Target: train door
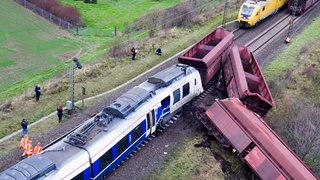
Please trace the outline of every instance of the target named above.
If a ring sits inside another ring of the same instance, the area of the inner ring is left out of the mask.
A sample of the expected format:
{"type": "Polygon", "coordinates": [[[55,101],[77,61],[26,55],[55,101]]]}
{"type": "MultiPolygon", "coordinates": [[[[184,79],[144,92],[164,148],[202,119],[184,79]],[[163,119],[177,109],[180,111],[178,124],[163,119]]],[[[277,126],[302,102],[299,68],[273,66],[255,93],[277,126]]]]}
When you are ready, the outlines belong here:
{"type": "Polygon", "coordinates": [[[146,136],[150,135],[151,134],[155,131],[156,127],[155,125],[156,125],[155,119],[156,120],[155,116],[155,112],[153,108],[146,116],[147,116],[147,129],[146,136]]]}
{"type": "Polygon", "coordinates": [[[162,111],[161,114],[161,118],[159,119],[162,119],[166,117],[166,116],[170,114],[170,96],[167,96],[166,98],[161,101],[161,107],[162,111]]]}

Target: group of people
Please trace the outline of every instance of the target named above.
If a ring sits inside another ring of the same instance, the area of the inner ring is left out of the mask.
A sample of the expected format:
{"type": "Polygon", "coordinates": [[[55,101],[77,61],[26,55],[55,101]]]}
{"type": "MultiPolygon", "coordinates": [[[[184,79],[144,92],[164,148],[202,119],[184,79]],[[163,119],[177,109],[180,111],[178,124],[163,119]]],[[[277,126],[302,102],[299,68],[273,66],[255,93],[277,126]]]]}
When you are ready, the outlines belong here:
{"type": "MultiPolygon", "coordinates": [[[[135,58],[137,54],[138,50],[134,47],[131,48],[132,60],[135,60],[135,58]]],[[[161,56],[162,55],[162,51],[161,48],[157,48],[155,51],[156,55],[161,56]]]]}
{"type": "MultiPolygon", "coordinates": [[[[21,127],[22,129],[21,134],[21,138],[20,145],[19,147],[23,149],[22,159],[28,157],[32,156],[33,154],[37,154],[41,152],[42,150],[41,144],[39,141],[37,144],[33,149],[32,142],[28,137],[28,122],[27,118],[23,117],[21,121],[21,127]]],[[[63,114],[63,106],[60,104],[58,104],[57,110],[57,114],[59,123],[61,122],[63,114]]],[[[34,91],[36,95],[36,102],[39,102],[41,91],[40,85],[36,85],[34,91]]]]}
{"type": "Polygon", "coordinates": [[[38,142],[36,146],[33,149],[32,142],[33,141],[28,138],[28,134],[23,134],[25,135],[21,138],[20,145],[19,147],[23,149],[23,153],[21,157],[21,159],[23,159],[27,157],[29,157],[33,155],[41,153],[43,149],[42,150],[41,142],[38,142]]]}
{"type": "Polygon", "coordinates": [[[28,122],[26,118],[22,118],[21,125],[22,129],[20,145],[19,147],[23,149],[22,159],[28,157],[32,156],[34,154],[38,154],[43,151],[42,150],[41,144],[39,141],[37,144],[33,149],[32,142],[28,136],[28,122]]]}
{"type": "MultiPolygon", "coordinates": [[[[34,90],[36,98],[36,102],[39,102],[41,94],[41,88],[39,84],[35,86],[34,90]]],[[[57,114],[59,123],[61,122],[63,114],[63,109],[61,104],[59,104],[57,110],[57,114]]],[[[24,131],[24,128],[23,129],[24,131]]]]}

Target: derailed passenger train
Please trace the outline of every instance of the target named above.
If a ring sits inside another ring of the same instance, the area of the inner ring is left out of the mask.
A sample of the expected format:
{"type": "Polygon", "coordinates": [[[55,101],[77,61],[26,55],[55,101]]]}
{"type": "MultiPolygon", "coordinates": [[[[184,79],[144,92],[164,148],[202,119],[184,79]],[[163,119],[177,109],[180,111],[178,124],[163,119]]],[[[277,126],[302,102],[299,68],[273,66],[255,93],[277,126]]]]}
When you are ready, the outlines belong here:
{"type": "Polygon", "coordinates": [[[11,167],[0,174],[0,179],[101,179],[103,175],[111,171],[118,165],[138,146],[150,135],[158,128],[168,121],[183,105],[200,95],[203,91],[199,72],[194,68],[190,66],[181,64],[177,64],[162,71],[149,78],[148,80],[133,88],[118,98],[112,104],[108,106],[102,111],[87,121],[75,131],[62,140],[46,149],[40,154],[32,156],[11,167]]]}
{"type": "Polygon", "coordinates": [[[240,27],[250,27],[254,26],[261,21],[271,15],[277,13],[278,10],[287,4],[288,0],[247,0],[247,1],[243,3],[239,11],[238,16],[238,20],[237,18],[240,27]]]}

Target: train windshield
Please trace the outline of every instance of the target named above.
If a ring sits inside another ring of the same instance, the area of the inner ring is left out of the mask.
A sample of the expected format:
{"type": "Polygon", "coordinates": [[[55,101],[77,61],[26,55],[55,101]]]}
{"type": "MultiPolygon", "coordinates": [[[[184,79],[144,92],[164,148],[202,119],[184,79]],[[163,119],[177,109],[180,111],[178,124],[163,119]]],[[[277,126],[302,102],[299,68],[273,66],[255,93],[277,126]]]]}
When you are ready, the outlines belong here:
{"type": "Polygon", "coordinates": [[[241,15],[242,15],[246,17],[251,16],[252,13],[254,9],[254,7],[245,5],[243,5],[241,15]]]}

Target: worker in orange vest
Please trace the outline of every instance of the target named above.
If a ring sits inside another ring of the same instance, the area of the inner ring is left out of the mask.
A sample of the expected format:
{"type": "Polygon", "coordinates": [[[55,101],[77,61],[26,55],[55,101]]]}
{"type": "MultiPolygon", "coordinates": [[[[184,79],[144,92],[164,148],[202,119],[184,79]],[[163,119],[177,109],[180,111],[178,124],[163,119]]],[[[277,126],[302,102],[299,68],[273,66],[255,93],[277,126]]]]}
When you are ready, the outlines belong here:
{"type": "Polygon", "coordinates": [[[25,158],[26,156],[29,157],[33,155],[33,151],[32,142],[31,140],[28,140],[28,143],[25,145],[23,155],[22,153],[22,158],[25,158]]]}
{"type": "Polygon", "coordinates": [[[19,147],[24,149],[24,148],[27,143],[29,139],[28,140],[28,136],[26,133],[22,139],[21,137],[20,146],[19,147]]]}
{"type": "Polygon", "coordinates": [[[34,146],[34,150],[33,154],[40,154],[38,153],[42,152],[43,148],[42,150],[41,144],[39,141],[35,147],[34,146]]]}

